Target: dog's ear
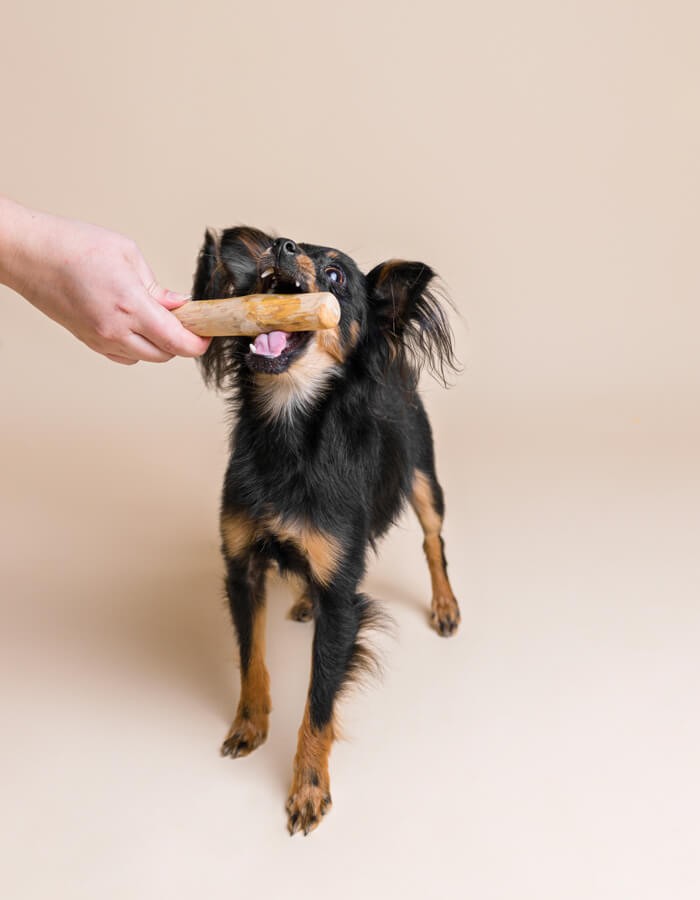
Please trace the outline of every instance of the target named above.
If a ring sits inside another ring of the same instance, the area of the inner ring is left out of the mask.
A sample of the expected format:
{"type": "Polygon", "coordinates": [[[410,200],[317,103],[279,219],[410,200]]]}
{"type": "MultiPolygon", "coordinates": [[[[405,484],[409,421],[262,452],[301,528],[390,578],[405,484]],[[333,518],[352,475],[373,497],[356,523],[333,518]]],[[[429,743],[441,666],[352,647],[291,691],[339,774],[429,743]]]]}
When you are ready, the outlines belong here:
{"type": "Polygon", "coordinates": [[[390,260],[373,268],[366,277],[366,286],[374,328],[381,332],[389,351],[389,358],[405,362],[407,355],[419,370],[425,364],[434,376],[445,385],[447,370],[457,371],[458,365],[454,355],[452,332],[443,304],[446,298],[438,294],[434,286],[436,275],[430,267],[423,263],[400,260],[390,260]]]}
{"type": "Polygon", "coordinates": [[[230,280],[230,288],[229,293],[240,295],[251,293],[254,289],[258,278],[260,260],[270,248],[273,242],[273,238],[257,229],[245,226],[240,226],[225,230],[221,237],[219,252],[219,256],[230,280]]]}
{"type": "Polygon", "coordinates": [[[212,231],[208,229],[205,233],[204,242],[200,250],[193,282],[192,295],[194,300],[214,299],[224,296],[226,277],[220,255],[219,237],[212,231]]]}
{"type": "MultiPolygon", "coordinates": [[[[224,231],[220,236],[212,231],[207,229],[200,251],[193,282],[192,295],[194,300],[206,300],[250,293],[256,287],[259,259],[271,245],[273,239],[257,229],[245,227],[236,227],[224,231]]],[[[222,388],[229,375],[235,371],[238,361],[238,339],[231,337],[214,337],[207,350],[198,360],[206,384],[222,388]]]]}
{"type": "MultiPolygon", "coordinates": [[[[220,237],[210,230],[207,230],[199,254],[193,282],[192,293],[193,300],[202,300],[215,299],[225,296],[231,286],[220,256],[220,237]]],[[[233,347],[229,338],[213,338],[204,354],[197,359],[205,383],[220,388],[230,370],[229,362],[232,358],[233,347]]]]}
{"type": "Polygon", "coordinates": [[[273,239],[261,231],[249,227],[242,226],[228,229],[219,235],[210,230],[206,231],[203,245],[200,251],[194,281],[192,294],[194,299],[210,299],[250,293],[254,288],[257,280],[259,260],[271,246],[273,239]]]}

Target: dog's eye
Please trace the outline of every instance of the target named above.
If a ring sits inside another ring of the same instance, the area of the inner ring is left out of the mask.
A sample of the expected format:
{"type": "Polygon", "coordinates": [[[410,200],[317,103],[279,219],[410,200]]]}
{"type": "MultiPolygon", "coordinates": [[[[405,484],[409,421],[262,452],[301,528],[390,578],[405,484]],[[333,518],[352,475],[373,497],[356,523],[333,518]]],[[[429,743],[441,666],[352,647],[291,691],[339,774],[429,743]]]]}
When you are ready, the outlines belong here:
{"type": "Polygon", "coordinates": [[[325,272],[331,282],[342,286],[345,282],[345,274],[341,268],[334,266],[332,266],[325,269],[325,272]]]}

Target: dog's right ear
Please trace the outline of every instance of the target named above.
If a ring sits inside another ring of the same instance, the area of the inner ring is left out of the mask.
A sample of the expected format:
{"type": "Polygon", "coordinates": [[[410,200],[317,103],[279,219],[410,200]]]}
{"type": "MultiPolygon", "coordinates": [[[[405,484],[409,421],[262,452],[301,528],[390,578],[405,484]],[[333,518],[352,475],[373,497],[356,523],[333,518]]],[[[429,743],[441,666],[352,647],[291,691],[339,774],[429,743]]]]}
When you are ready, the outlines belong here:
{"type": "Polygon", "coordinates": [[[226,274],[221,259],[219,238],[213,231],[206,229],[204,241],[199,253],[192,289],[192,296],[194,300],[214,299],[224,296],[227,282],[226,274]]]}
{"type": "Polygon", "coordinates": [[[192,295],[195,300],[220,298],[251,293],[255,288],[262,258],[268,254],[274,238],[257,229],[245,226],[225,229],[220,235],[211,230],[206,231],[203,245],[200,251],[193,284],[192,295]]]}
{"type": "MultiPolygon", "coordinates": [[[[273,239],[257,229],[242,226],[227,229],[220,235],[212,230],[207,230],[199,254],[192,289],[193,300],[208,300],[252,293],[257,283],[261,257],[269,250],[273,239]]],[[[205,353],[197,360],[207,385],[222,388],[240,365],[240,339],[233,337],[214,337],[205,353]]]]}
{"type": "Polygon", "coordinates": [[[260,230],[247,226],[238,226],[225,230],[221,236],[218,249],[218,257],[229,280],[229,292],[220,296],[249,294],[253,292],[258,282],[259,273],[267,260],[272,261],[270,250],[274,239],[260,230]]]}
{"type": "MultiPolygon", "coordinates": [[[[220,239],[213,231],[206,229],[204,241],[199,253],[192,289],[192,297],[194,301],[220,298],[226,295],[229,285],[220,255],[220,239]]],[[[205,353],[196,360],[206,385],[221,388],[229,373],[234,359],[234,345],[230,338],[214,337],[211,341],[205,353]]]]}
{"type": "MultiPolygon", "coordinates": [[[[215,299],[252,293],[257,285],[259,272],[269,254],[274,239],[258,229],[244,226],[227,229],[220,235],[210,229],[206,231],[203,245],[200,250],[192,290],[193,301],[215,299]]],[[[213,337],[207,350],[198,360],[205,382],[218,388],[224,387],[226,382],[239,366],[241,341],[235,337],[213,337]]]]}

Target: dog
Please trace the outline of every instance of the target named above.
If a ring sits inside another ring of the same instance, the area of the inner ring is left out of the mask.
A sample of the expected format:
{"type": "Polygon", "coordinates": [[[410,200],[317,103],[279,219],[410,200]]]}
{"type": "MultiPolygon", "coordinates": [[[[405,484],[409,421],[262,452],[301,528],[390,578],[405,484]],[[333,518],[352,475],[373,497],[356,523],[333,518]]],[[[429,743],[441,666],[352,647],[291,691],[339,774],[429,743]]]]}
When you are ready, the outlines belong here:
{"type": "Polygon", "coordinates": [[[224,482],[220,520],[227,595],[239,647],[241,688],[236,715],[220,752],[235,759],[249,754],[266,740],[271,703],[269,677],[265,662],[265,577],[271,565],[300,579],[302,588],[289,616],[314,622],[311,676],[286,809],[290,834],[314,830],[331,807],[328,759],[336,733],[335,712],[339,692],[373,659],[361,633],[379,620],[376,604],[358,590],[366,569],[368,551],[398,518],[407,500],[413,506],[424,532],[424,548],[432,584],[431,621],[440,636],[454,635],[461,615],[447,575],[442,530],[444,511],[443,492],[437,480],[430,423],[417,391],[420,368],[426,364],[445,384],[445,373],[457,369],[448,318],[435,286],[435,272],[423,263],[390,259],[364,275],[353,260],[340,250],[273,237],[251,227],[232,227],[219,234],[207,231],[198,259],[192,294],[195,300],[260,293],[332,292],[339,302],[342,316],[336,328],[302,333],[274,332],[254,338],[216,337],[200,361],[206,383],[227,391],[236,411],[231,454],[224,482]]]}

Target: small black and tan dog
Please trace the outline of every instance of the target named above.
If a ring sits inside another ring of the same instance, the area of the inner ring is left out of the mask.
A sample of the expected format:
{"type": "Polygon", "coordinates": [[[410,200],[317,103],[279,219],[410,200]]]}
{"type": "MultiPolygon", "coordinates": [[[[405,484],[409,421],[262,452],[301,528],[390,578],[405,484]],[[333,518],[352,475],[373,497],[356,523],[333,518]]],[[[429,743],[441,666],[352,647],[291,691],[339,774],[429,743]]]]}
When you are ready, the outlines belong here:
{"type": "Polygon", "coordinates": [[[461,615],[448,580],[441,531],[444,512],[443,494],[436,477],[431,429],[417,390],[418,373],[424,363],[444,382],[445,370],[455,366],[449,324],[432,286],[435,274],[426,264],[396,260],[385,262],[364,276],[352,259],[338,250],[273,237],[253,228],[235,226],[218,235],[207,232],[195,275],[193,296],[196,300],[254,293],[331,291],[339,301],[342,319],[335,329],[301,333],[274,332],[255,338],[215,338],[201,361],[206,381],[230,392],[237,413],[221,508],[222,550],[227,568],[226,589],[240,650],[241,692],[236,715],[221,752],[234,758],[250,753],[266,740],[270,707],[269,678],[265,663],[265,573],[272,564],[301,579],[302,590],[290,613],[293,619],[315,621],[310,687],[300,731],[287,809],[289,833],[313,830],[331,805],[328,759],[334,736],[334,705],[343,686],[372,659],[359,634],[377,619],[374,603],[357,591],[365,572],[368,551],[396,519],[408,499],[425,531],[424,547],[432,583],[431,621],[441,636],[455,633],[461,615]]]}

